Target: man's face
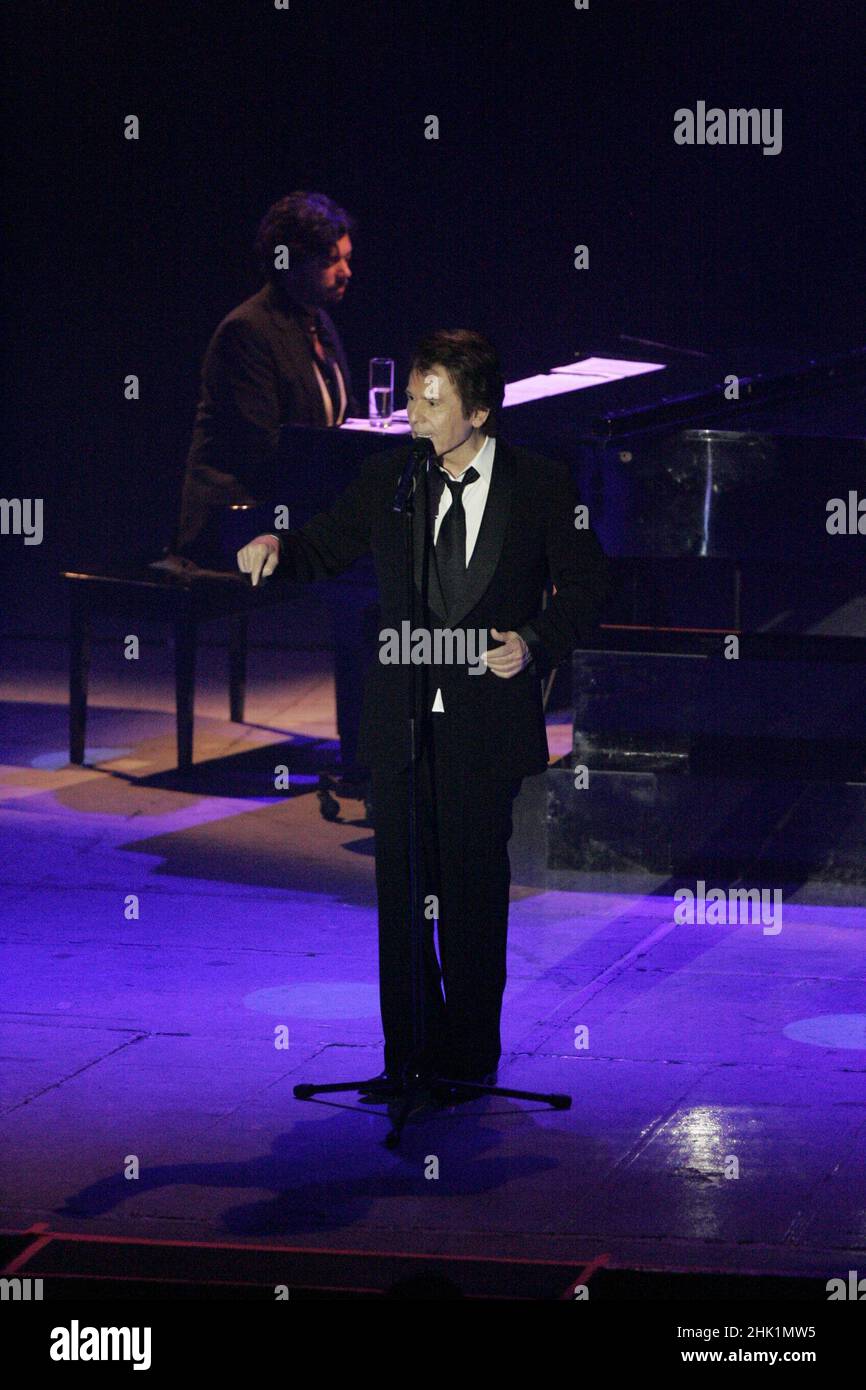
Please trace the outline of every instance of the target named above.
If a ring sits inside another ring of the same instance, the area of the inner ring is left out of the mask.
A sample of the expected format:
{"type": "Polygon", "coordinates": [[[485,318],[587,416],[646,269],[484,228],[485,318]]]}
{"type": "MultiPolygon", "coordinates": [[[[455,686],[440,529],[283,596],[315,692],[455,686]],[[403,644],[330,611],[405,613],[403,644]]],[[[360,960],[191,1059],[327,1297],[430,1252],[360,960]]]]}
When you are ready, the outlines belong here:
{"type": "Polygon", "coordinates": [[[352,273],[349,262],[352,254],[352,242],[347,233],[337,241],[325,256],[311,258],[298,265],[295,269],[282,272],[286,287],[304,303],[322,306],[329,306],[341,303],[345,295],[347,285],[352,273]]]}
{"type": "Polygon", "coordinates": [[[431,437],[436,454],[440,456],[449,450],[454,449],[470,436],[474,427],[481,425],[489,412],[481,410],[474,411],[469,417],[464,416],[460,397],[445,368],[436,363],[423,374],[412,370],[406,389],[408,418],[414,438],[431,437]]]}

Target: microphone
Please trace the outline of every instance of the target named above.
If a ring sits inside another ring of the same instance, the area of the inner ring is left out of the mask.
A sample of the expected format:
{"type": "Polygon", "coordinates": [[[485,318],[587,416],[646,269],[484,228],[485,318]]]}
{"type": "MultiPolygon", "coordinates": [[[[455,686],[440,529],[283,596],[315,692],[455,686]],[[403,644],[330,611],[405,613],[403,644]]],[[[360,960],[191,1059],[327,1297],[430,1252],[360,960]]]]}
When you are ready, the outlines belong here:
{"type": "Polygon", "coordinates": [[[420,437],[413,441],[408,458],[400,478],[392,505],[392,510],[397,513],[406,512],[409,499],[413,492],[418,474],[425,466],[429,467],[430,462],[436,456],[431,438],[420,437]]]}

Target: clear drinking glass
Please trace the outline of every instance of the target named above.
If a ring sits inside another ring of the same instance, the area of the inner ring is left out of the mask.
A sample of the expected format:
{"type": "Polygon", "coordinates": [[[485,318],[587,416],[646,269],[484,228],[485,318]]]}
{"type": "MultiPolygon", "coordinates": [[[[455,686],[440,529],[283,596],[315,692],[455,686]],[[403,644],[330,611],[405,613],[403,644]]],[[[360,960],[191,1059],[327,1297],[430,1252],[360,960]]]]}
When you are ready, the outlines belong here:
{"type": "Polygon", "coordinates": [[[394,380],[394,359],[382,357],[370,358],[369,367],[369,416],[371,428],[386,428],[390,425],[393,414],[394,380]]]}

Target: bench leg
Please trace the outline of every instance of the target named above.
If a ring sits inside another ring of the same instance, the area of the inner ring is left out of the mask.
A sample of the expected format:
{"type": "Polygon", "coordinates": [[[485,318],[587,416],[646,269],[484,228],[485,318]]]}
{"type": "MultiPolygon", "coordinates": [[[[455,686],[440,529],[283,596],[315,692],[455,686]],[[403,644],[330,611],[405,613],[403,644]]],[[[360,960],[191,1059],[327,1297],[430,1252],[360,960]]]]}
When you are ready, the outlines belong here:
{"type": "Polygon", "coordinates": [[[84,764],[89,670],[90,662],[90,627],[83,602],[78,595],[73,595],[71,603],[69,692],[69,735],[70,763],[80,765],[84,764]]]}
{"type": "Polygon", "coordinates": [[[174,624],[176,715],[178,770],[185,771],[191,768],[193,760],[193,734],[195,673],[197,625],[188,618],[180,618],[174,624]]]}
{"type": "Polygon", "coordinates": [[[234,614],[230,619],[229,642],[228,648],[229,668],[230,720],[237,723],[244,723],[246,681],[248,626],[248,614],[234,614]]]}

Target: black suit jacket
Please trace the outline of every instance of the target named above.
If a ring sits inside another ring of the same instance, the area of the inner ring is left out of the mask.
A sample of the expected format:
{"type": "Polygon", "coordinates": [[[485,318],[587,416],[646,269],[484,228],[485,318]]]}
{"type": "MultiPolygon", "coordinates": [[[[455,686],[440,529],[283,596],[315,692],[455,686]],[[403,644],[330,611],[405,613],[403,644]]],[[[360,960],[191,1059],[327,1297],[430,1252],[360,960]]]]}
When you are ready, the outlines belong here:
{"type": "MultiPolygon", "coordinates": [[[[575,528],[575,510],[579,499],[567,467],[497,439],[489,490],[481,525],[467,572],[467,590],[458,610],[447,614],[436,574],[425,489],[417,488],[413,565],[416,605],[415,626],[486,630],[488,648],[499,645],[488,630],[518,630],[530,646],[534,660],[513,678],[502,678],[489,670],[472,675],[466,665],[441,664],[423,668],[374,662],[366,677],[358,759],[361,765],[403,768],[410,758],[407,722],[413,679],[422,678],[421,703],[425,718],[452,718],[459,709],[466,757],[501,770],[506,779],[542,772],[549,759],[540,679],[594,633],[610,586],[609,565],[593,530],[575,528]],[[430,554],[427,589],[428,621],[424,620],[422,586],[425,538],[430,554]],[[446,715],[429,713],[437,687],[441,687],[446,715]],[[541,603],[549,578],[557,590],[545,609],[541,603]]],[[[394,494],[410,445],[366,460],[358,477],[330,507],[299,530],[280,537],[280,580],[312,581],[339,574],[365,553],[372,552],[380,591],[381,631],[410,620],[406,578],[406,517],[391,510],[394,494]]]]}
{"type": "MultiPolygon", "coordinates": [[[[313,367],[309,343],[295,307],[270,282],[224,317],[210,340],[203,362],[200,394],[186,466],[176,547],[182,554],[188,551],[201,533],[214,507],[238,502],[268,501],[287,492],[287,479],[279,479],[277,466],[280,425],[290,424],[325,426],[327,422],[321,391],[313,367]]],[[[340,338],[330,317],[320,308],[321,337],[339,364],[347,391],[346,415],[357,414],[348,366],[340,338]]]]}

